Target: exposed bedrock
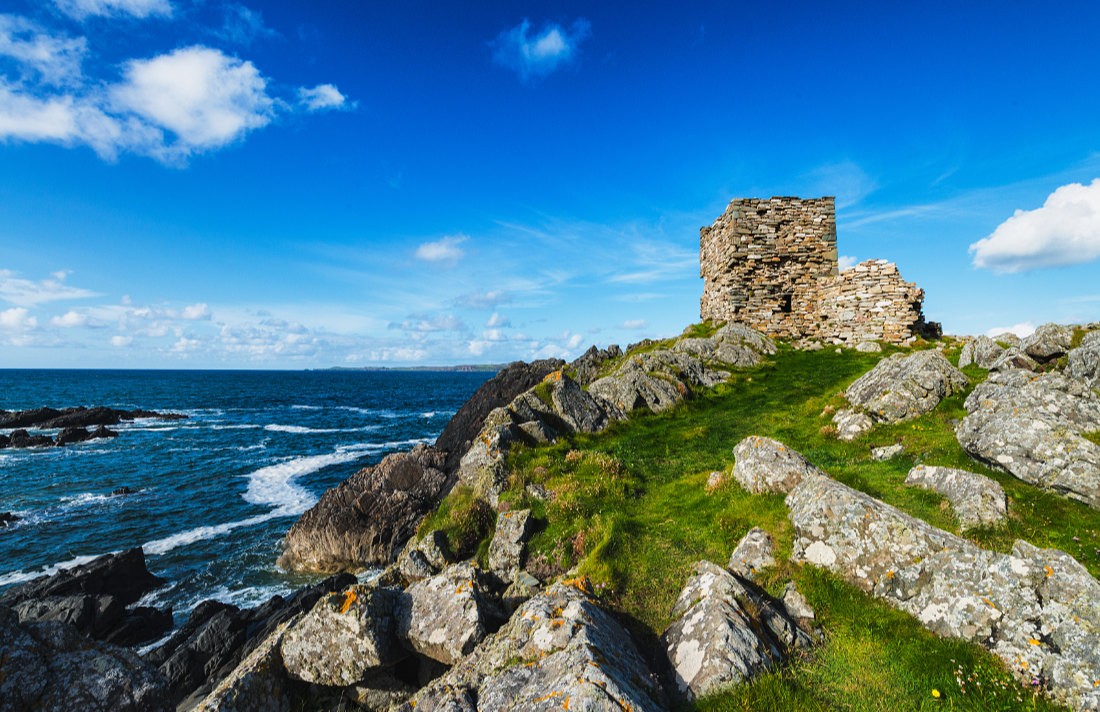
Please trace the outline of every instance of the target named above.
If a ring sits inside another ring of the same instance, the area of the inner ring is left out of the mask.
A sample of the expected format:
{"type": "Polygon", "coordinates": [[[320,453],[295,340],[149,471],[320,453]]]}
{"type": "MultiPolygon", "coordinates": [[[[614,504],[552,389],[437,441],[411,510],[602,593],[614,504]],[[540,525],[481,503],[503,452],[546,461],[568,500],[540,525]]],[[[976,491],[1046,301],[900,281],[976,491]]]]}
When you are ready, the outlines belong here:
{"type": "Polygon", "coordinates": [[[937,492],[947,498],[955,512],[961,529],[994,526],[1003,522],[1007,513],[1007,504],[1004,490],[996,481],[979,474],[952,468],[920,465],[911,469],[906,477],[905,484],[937,492]]]}

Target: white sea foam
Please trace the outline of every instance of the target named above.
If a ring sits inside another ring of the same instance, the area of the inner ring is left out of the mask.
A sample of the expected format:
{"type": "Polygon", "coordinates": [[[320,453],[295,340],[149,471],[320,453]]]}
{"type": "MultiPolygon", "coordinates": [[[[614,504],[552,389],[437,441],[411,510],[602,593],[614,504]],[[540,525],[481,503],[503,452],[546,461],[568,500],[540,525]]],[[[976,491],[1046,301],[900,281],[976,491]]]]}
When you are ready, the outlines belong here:
{"type": "Polygon", "coordinates": [[[180,547],[221,536],[238,528],[259,524],[283,515],[276,510],[267,513],[242,520],[215,525],[198,527],[145,543],[143,549],[147,555],[159,555],[180,547]]]}
{"type": "Polygon", "coordinates": [[[293,409],[308,410],[319,410],[323,409],[320,406],[296,404],[289,406],[293,409]]]}
{"type": "Polygon", "coordinates": [[[64,562],[37,569],[11,572],[0,576],[0,586],[6,586],[12,584],[25,582],[42,576],[51,575],[63,569],[67,569],[88,563],[102,555],[101,554],[79,556],[64,562]]]}
{"type": "Polygon", "coordinates": [[[68,508],[73,508],[91,504],[96,504],[116,500],[115,495],[92,493],[83,493],[78,495],[64,496],[60,498],[62,505],[68,508]]]}
{"type": "Polygon", "coordinates": [[[263,427],[265,430],[273,432],[280,432],[296,434],[326,434],[341,433],[364,432],[377,430],[382,426],[373,425],[351,428],[311,428],[303,426],[293,425],[270,424],[263,427]]]}

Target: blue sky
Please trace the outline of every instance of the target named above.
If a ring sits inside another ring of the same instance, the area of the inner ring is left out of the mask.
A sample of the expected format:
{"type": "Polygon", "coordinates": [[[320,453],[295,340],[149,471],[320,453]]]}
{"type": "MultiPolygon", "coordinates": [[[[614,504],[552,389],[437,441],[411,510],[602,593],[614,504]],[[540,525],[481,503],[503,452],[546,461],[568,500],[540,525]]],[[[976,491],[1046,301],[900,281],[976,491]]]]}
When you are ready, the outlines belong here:
{"type": "Polygon", "coordinates": [[[1100,318],[1100,45],[1100,7],[1091,2],[853,3],[627,3],[227,2],[213,0],[7,0],[0,12],[0,367],[286,368],[493,362],[579,354],[585,347],[672,335],[699,318],[698,230],[719,215],[732,197],[837,195],[839,248],[846,261],[885,257],[926,290],[925,314],[955,334],[1100,318]]]}

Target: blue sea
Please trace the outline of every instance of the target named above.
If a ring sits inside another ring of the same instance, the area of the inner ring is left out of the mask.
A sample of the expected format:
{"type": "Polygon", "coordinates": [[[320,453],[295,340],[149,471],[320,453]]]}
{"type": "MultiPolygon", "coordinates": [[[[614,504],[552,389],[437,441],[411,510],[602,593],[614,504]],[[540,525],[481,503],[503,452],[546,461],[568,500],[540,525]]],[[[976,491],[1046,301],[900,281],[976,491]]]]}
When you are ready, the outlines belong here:
{"type": "Polygon", "coordinates": [[[177,623],[200,601],[210,598],[248,607],[317,579],[283,572],[275,564],[285,532],[328,489],[387,454],[434,441],[454,413],[491,374],[444,372],[307,371],[303,372],[0,370],[0,409],[19,410],[38,407],[103,406],[187,414],[185,421],[139,420],[111,427],[121,433],[117,438],[52,448],[0,450],[0,512],[10,511],[23,519],[0,531],[0,589],[114,551],[143,546],[149,569],[171,583],[143,599],[144,605],[173,605],[177,623]],[[132,495],[111,496],[119,487],[130,487],[132,495]]]}

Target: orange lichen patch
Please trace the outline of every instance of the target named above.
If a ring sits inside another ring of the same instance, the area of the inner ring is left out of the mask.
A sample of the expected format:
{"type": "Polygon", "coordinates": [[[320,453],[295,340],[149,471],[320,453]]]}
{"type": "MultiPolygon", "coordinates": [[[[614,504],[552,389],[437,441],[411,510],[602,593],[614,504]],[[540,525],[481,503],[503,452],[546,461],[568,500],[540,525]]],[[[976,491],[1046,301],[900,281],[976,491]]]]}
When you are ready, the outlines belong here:
{"type": "Polygon", "coordinates": [[[1040,646],[1042,643],[1038,640],[1033,638],[1028,640],[1028,644],[1035,646],[1040,646]]]}
{"type": "Polygon", "coordinates": [[[895,571],[893,570],[889,570],[886,574],[887,578],[892,579],[895,575],[895,571]]]}
{"type": "Polygon", "coordinates": [[[570,708],[570,697],[568,696],[567,695],[563,703],[563,709],[569,710],[570,708]]]}
{"type": "Polygon", "coordinates": [[[562,696],[564,694],[560,691],[553,691],[541,697],[535,699],[534,702],[539,703],[553,698],[562,696]]]}
{"type": "Polygon", "coordinates": [[[590,580],[587,576],[583,575],[577,578],[567,579],[560,582],[564,585],[569,586],[574,588],[588,596],[593,595],[593,587],[590,580]]]}
{"type": "Polygon", "coordinates": [[[987,597],[982,597],[981,600],[989,606],[995,610],[999,610],[995,604],[987,597]]]}
{"type": "Polygon", "coordinates": [[[1052,567],[1048,565],[1044,567],[1046,574],[1047,579],[1048,578],[1053,577],[1054,573],[1054,571],[1052,567]]]}
{"type": "Polygon", "coordinates": [[[358,597],[355,590],[351,589],[346,594],[343,602],[339,611],[340,614],[345,614],[355,602],[358,597]]]}
{"type": "Polygon", "coordinates": [[[563,625],[563,621],[559,619],[560,620],[555,620],[550,623],[552,624],[550,624],[552,628],[559,628],[563,625]]]}
{"type": "Polygon", "coordinates": [[[560,368],[556,370],[551,372],[544,377],[543,382],[552,382],[556,383],[561,381],[563,377],[563,372],[560,368]]]}

